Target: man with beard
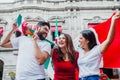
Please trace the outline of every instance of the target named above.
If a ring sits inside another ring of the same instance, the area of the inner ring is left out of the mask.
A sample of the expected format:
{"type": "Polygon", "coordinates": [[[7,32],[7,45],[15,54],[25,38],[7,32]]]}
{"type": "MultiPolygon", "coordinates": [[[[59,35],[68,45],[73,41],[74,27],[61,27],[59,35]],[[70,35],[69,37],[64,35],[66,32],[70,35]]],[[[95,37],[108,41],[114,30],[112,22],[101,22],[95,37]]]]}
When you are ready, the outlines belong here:
{"type": "Polygon", "coordinates": [[[18,48],[18,56],[16,72],[16,80],[45,80],[45,75],[44,66],[43,64],[49,56],[49,55],[51,51],[51,45],[47,42],[43,40],[47,37],[47,36],[50,29],[50,24],[46,22],[40,21],[42,22],[38,22],[38,25],[37,23],[36,28],[34,34],[32,38],[25,36],[21,36],[17,38],[13,39],[10,40],[10,39],[12,35],[16,29],[17,27],[17,23],[14,23],[12,28],[6,37],[0,45],[1,47],[10,48],[18,48]]]}

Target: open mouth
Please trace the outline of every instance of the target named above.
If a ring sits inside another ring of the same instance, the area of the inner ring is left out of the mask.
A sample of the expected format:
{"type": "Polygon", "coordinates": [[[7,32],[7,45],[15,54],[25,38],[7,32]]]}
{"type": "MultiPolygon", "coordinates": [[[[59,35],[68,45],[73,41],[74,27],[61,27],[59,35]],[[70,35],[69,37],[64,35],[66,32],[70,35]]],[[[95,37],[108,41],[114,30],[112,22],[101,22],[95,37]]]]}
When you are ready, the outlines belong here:
{"type": "Polygon", "coordinates": [[[59,42],[60,45],[64,45],[64,42],[59,42]]]}

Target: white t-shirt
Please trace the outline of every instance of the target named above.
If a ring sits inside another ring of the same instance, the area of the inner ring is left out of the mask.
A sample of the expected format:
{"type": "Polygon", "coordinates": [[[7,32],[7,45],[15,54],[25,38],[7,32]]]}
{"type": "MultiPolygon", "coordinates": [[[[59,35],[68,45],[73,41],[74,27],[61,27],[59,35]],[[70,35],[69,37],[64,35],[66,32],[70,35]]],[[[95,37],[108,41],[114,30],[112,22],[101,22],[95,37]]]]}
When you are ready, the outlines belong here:
{"type": "Polygon", "coordinates": [[[79,73],[79,78],[88,76],[93,75],[99,75],[99,69],[100,65],[101,57],[102,56],[100,52],[100,45],[98,45],[96,46],[88,52],[86,53],[83,52],[85,51],[81,48],[78,48],[79,54],[78,63],[79,69],[80,75],[79,73]]]}
{"type": "MultiPolygon", "coordinates": [[[[35,55],[34,46],[32,41],[31,38],[29,38],[25,36],[22,36],[11,40],[12,45],[14,48],[18,48],[19,49],[18,54],[17,64],[16,73],[16,80],[34,80],[46,78],[45,77],[44,65],[39,65],[39,64],[36,60],[35,55]]],[[[49,43],[45,41],[38,40],[37,43],[39,47],[42,51],[47,51],[50,55],[51,49],[51,47],[49,43]]]]}

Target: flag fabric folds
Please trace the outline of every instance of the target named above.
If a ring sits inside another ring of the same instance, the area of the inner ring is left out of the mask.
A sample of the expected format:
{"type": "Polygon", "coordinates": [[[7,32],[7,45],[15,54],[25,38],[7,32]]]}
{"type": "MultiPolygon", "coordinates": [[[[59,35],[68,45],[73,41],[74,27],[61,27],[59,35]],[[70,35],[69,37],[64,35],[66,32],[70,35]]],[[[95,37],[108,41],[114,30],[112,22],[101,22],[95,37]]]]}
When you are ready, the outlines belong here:
{"type": "MultiPolygon", "coordinates": [[[[106,51],[105,52],[104,54],[103,52],[103,59],[104,67],[107,68],[120,68],[120,19],[118,19],[117,21],[116,19],[115,28],[115,33],[113,41],[106,51]]],[[[104,40],[105,40],[108,34],[108,32],[110,27],[111,21],[112,16],[116,13],[113,13],[113,14],[110,18],[103,22],[93,27],[93,28],[96,32],[98,34],[98,38],[101,44],[104,40]]]]}
{"type": "MultiPolygon", "coordinates": [[[[48,76],[53,80],[54,72],[52,62],[51,57],[50,57],[45,61],[44,66],[45,70],[48,76]]],[[[53,48],[55,45],[55,43],[47,39],[45,39],[45,41],[51,44],[51,48],[53,48]]]]}

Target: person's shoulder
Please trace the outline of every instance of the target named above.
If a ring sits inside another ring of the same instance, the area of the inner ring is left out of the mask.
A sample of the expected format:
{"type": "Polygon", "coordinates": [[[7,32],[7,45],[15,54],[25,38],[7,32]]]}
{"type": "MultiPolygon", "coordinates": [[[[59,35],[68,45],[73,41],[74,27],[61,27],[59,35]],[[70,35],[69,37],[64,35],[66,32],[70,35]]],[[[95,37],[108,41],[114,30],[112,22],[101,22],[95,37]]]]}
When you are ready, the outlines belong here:
{"type": "Polygon", "coordinates": [[[75,54],[78,55],[79,55],[79,51],[75,51],[75,54]]]}
{"type": "Polygon", "coordinates": [[[79,54],[79,52],[77,51],[75,51],[75,54],[79,54]]]}
{"type": "Polygon", "coordinates": [[[100,45],[96,45],[95,47],[94,45],[94,49],[100,49],[100,45]]]}
{"type": "Polygon", "coordinates": [[[80,47],[77,47],[77,51],[80,52],[84,50],[80,47]]]}
{"type": "Polygon", "coordinates": [[[57,56],[58,55],[58,51],[57,48],[54,47],[52,50],[52,53],[53,57],[57,56]]]}
{"type": "Polygon", "coordinates": [[[46,45],[51,45],[49,42],[45,41],[42,42],[46,45]]]}
{"type": "Polygon", "coordinates": [[[50,43],[43,40],[42,41],[40,40],[39,39],[38,44],[42,46],[51,47],[51,44],[50,43]]]}
{"type": "Polygon", "coordinates": [[[79,52],[77,51],[75,51],[75,56],[76,60],[77,60],[79,56],[79,52]]]}
{"type": "Polygon", "coordinates": [[[96,45],[93,49],[92,51],[96,52],[100,54],[101,53],[100,50],[100,45],[96,45]]]}
{"type": "Polygon", "coordinates": [[[24,38],[24,39],[28,37],[23,35],[16,38],[24,38]]]}
{"type": "Polygon", "coordinates": [[[13,38],[10,40],[21,40],[26,38],[24,36],[20,36],[18,37],[13,38]]]}
{"type": "Polygon", "coordinates": [[[55,47],[54,46],[52,50],[54,51],[52,52],[57,52],[58,49],[55,47]]]}

